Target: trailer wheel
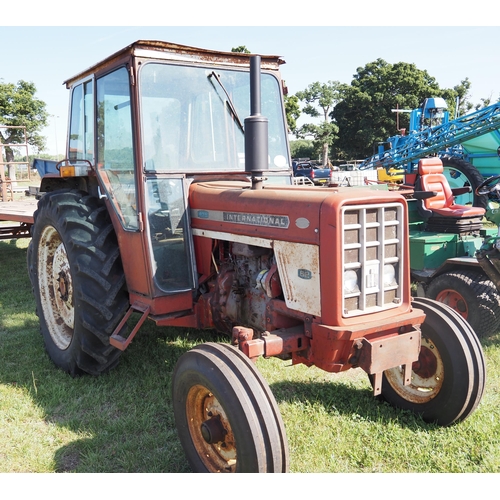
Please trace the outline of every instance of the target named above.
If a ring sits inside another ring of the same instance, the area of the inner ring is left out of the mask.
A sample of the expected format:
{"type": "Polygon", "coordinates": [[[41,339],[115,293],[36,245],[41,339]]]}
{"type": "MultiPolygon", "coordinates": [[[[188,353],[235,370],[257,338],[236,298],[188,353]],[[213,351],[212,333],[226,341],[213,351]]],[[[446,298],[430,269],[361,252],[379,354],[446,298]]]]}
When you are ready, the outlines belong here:
{"type": "Polygon", "coordinates": [[[225,344],[205,343],[190,350],[180,357],[174,370],[172,388],[174,416],[179,437],[187,458],[194,472],[241,472],[245,473],[262,472],[288,472],[288,448],[284,426],[274,397],[265,381],[249,359],[236,348],[225,344]]]}
{"type": "Polygon", "coordinates": [[[415,299],[416,306],[425,312],[426,318],[421,327],[422,331],[421,347],[419,359],[413,365],[410,385],[405,386],[403,382],[403,373],[400,366],[384,372],[382,382],[382,398],[393,406],[420,414],[425,421],[443,426],[447,426],[465,419],[475,410],[482,396],[485,379],[484,359],[478,340],[469,324],[462,319],[450,308],[444,304],[426,299],[415,299]]]}
{"type": "Polygon", "coordinates": [[[121,351],[109,345],[109,338],[128,308],[128,298],[120,256],[115,234],[106,208],[95,198],[73,190],[48,193],[42,197],[35,213],[31,244],[28,254],[28,270],[34,293],[41,331],[49,357],[59,367],[73,376],[85,373],[97,375],[114,367],[118,362],[121,351]]]}
{"type": "Polygon", "coordinates": [[[484,178],[477,169],[470,163],[460,158],[447,156],[441,157],[444,170],[444,174],[448,180],[450,187],[454,188],[470,186],[472,190],[470,193],[457,196],[455,202],[461,205],[471,205],[477,207],[487,208],[488,200],[488,196],[476,194],[476,188],[484,182],[484,178]]]}
{"type": "Polygon", "coordinates": [[[494,284],[482,273],[467,270],[465,271],[450,272],[437,276],[427,287],[426,296],[439,302],[444,303],[460,314],[480,337],[490,335],[497,332],[500,325],[500,296],[494,284]]]}

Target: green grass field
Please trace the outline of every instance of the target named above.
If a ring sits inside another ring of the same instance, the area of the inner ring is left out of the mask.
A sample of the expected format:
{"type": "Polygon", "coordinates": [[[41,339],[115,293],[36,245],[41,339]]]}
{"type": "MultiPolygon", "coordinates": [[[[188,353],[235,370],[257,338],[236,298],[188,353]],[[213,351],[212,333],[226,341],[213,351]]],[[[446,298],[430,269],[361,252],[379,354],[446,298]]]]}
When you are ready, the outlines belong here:
{"type": "MultiPolygon", "coordinates": [[[[146,322],[114,370],[105,376],[72,378],[56,368],[45,354],[26,268],[27,240],[0,241],[0,472],[74,473],[117,472],[181,473],[190,471],[174,427],[170,390],[171,375],[176,361],[181,354],[198,343],[220,339],[208,332],[158,328],[151,322],[146,322]]],[[[289,440],[292,472],[322,472],[359,473],[363,472],[492,473],[500,472],[500,334],[481,340],[487,361],[487,384],[482,401],[475,413],[462,423],[446,428],[425,423],[411,413],[398,410],[374,399],[366,374],[358,369],[341,374],[332,374],[274,359],[258,361],[258,366],[270,385],[280,407],[289,440]]]]}

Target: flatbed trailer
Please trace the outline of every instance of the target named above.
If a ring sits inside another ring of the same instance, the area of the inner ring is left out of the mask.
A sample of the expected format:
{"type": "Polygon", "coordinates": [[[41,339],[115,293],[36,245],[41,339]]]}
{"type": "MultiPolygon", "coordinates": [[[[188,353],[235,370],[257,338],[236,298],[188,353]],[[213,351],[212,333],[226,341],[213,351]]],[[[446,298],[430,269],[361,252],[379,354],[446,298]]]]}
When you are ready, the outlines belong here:
{"type": "Polygon", "coordinates": [[[0,239],[8,239],[30,237],[30,229],[33,223],[33,215],[37,207],[38,199],[27,199],[29,200],[0,202],[0,239]]]}

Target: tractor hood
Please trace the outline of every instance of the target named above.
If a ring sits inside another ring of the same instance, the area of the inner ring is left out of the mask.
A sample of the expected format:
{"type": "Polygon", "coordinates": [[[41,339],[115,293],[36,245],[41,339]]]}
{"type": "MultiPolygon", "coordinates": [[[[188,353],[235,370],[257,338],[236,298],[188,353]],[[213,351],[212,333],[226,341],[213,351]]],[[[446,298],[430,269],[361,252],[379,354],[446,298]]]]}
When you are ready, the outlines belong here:
{"type": "MultiPolygon", "coordinates": [[[[345,204],[354,205],[365,204],[368,200],[379,203],[390,203],[405,200],[396,192],[372,190],[365,188],[326,188],[295,186],[266,186],[260,190],[252,190],[250,183],[229,181],[195,182],[190,187],[190,202],[192,225],[193,229],[212,231],[223,233],[249,236],[256,239],[255,245],[259,246],[258,239],[282,240],[319,245],[321,240],[321,225],[336,225],[339,211],[345,204]]],[[[226,239],[221,235],[220,239],[226,239]]]]}

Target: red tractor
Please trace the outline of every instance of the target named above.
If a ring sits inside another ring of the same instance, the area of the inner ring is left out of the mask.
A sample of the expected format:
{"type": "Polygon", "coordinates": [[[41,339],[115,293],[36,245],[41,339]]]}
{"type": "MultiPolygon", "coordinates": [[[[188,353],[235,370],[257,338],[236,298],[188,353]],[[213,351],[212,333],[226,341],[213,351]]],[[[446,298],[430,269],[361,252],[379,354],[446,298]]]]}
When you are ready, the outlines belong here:
{"type": "Polygon", "coordinates": [[[397,192],[370,191],[366,188],[318,188],[293,185],[279,57],[216,52],[157,41],[138,41],[65,82],[71,93],[67,159],[43,179],[28,255],[28,265],[46,350],[55,364],[72,375],[102,373],[116,366],[120,356],[147,318],[162,326],[214,329],[231,334],[231,343],[204,343],[184,353],[177,362],[172,383],[173,408],[180,440],[193,471],[286,472],[289,467],[289,454],[284,426],[274,396],[252,362],[260,356],[281,358],[336,373],[360,366],[369,376],[375,393],[394,406],[414,411],[430,422],[448,426],[469,416],[481,400],[485,379],[484,356],[474,331],[453,310],[432,300],[411,298],[410,289],[407,203],[397,192]],[[126,327],[134,311],[142,317],[130,331],[126,327]]]}

